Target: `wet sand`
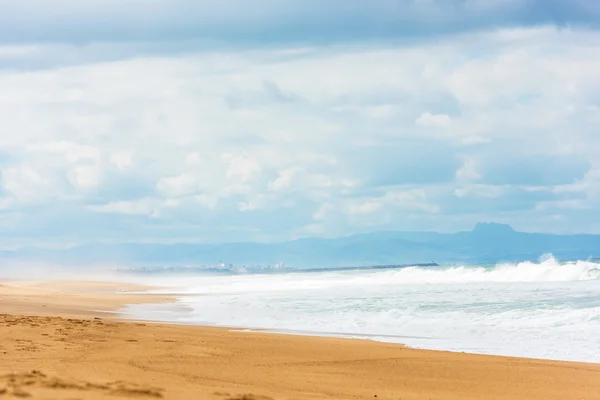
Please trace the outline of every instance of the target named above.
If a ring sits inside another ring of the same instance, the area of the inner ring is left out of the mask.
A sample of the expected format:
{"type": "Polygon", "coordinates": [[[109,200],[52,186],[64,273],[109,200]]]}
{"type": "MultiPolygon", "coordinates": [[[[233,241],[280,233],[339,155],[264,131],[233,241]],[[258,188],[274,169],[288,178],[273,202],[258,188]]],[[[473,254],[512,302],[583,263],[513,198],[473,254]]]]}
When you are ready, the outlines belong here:
{"type": "Polygon", "coordinates": [[[46,282],[28,283],[6,282],[0,285],[0,398],[65,399],[112,399],[141,398],[190,399],[401,399],[405,400],[438,399],[600,399],[600,364],[558,362],[409,349],[399,345],[358,340],[242,332],[221,328],[130,322],[121,322],[113,312],[125,304],[170,301],[170,297],[145,294],[126,294],[143,288],[128,284],[89,282],[46,282]]]}

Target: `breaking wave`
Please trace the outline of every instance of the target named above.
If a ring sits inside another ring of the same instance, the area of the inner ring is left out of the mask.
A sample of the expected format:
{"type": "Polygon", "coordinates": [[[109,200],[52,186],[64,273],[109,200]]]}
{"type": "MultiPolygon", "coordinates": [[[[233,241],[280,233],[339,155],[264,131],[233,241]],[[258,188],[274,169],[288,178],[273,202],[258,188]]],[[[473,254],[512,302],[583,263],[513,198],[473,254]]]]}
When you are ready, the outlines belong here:
{"type": "Polygon", "coordinates": [[[170,287],[162,290],[172,294],[181,294],[178,304],[159,308],[155,305],[134,305],[123,311],[125,316],[186,323],[334,334],[338,336],[365,337],[386,341],[397,341],[413,347],[577,361],[600,362],[600,352],[589,350],[600,346],[600,264],[591,261],[559,262],[550,255],[537,261],[487,266],[406,267],[386,270],[316,271],[252,274],[178,276],[169,274],[158,277],[151,284],[170,287]]]}
{"type": "Polygon", "coordinates": [[[537,263],[531,262],[524,262],[513,264],[501,264],[491,267],[467,267],[463,266],[442,268],[429,268],[409,267],[392,272],[385,278],[392,278],[397,283],[415,284],[420,283],[455,283],[478,282],[558,282],[596,280],[600,278],[600,264],[587,261],[580,261],[564,263],[558,262],[554,257],[548,256],[537,263]]]}

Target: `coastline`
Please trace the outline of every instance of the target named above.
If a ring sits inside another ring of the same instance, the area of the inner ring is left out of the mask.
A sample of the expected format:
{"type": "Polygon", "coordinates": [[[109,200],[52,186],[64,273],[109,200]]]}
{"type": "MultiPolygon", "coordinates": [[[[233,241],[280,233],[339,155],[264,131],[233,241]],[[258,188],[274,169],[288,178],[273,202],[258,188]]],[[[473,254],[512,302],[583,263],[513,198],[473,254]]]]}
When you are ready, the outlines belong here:
{"type": "Polygon", "coordinates": [[[99,399],[139,397],[177,399],[199,398],[216,399],[244,399],[243,395],[251,393],[246,399],[384,399],[593,399],[600,398],[600,365],[592,364],[538,360],[412,349],[400,345],[374,341],[287,334],[215,327],[123,321],[116,311],[127,304],[173,302],[172,296],[142,292],[151,288],[123,283],[88,282],[0,282],[0,396],[19,397],[19,392],[28,393],[31,398],[68,398],[99,399]]]}
{"type": "Polygon", "coordinates": [[[0,311],[3,309],[10,313],[22,315],[50,316],[90,318],[101,317],[107,319],[119,319],[118,310],[129,304],[140,304],[169,303],[175,301],[175,297],[168,294],[157,294],[148,292],[157,288],[122,282],[96,281],[71,281],[62,280],[58,281],[0,281],[0,311]]]}

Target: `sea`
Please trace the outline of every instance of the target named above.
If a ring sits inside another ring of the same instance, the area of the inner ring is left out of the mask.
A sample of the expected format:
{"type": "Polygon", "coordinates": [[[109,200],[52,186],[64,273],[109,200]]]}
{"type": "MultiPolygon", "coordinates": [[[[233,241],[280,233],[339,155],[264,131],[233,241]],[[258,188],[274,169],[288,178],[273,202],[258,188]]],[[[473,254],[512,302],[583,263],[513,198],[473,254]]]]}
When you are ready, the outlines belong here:
{"type": "Polygon", "coordinates": [[[124,317],[177,323],[221,326],[239,329],[295,334],[331,336],[400,343],[416,348],[570,361],[600,362],[600,264],[592,261],[559,262],[552,257],[546,256],[538,262],[507,263],[484,266],[403,267],[377,270],[370,269],[261,272],[219,274],[168,272],[138,275],[136,281],[161,286],[154,292],[175,294],[177,303],[153,305],[131,305],[121,311],[124,317]]]}

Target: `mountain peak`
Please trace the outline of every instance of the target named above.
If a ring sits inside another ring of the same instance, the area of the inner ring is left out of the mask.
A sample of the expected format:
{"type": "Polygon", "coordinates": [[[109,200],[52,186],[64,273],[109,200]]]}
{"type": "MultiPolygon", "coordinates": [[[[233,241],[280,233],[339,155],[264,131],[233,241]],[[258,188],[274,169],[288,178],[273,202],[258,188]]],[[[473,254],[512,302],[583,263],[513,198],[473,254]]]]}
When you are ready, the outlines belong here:
{"type": "Polygon", "coordinates": [[[516,232],[510,225],[506,224],[486,222],[477,223],[472,232],[474,233],[488,235],[492,235],[511,234],[516,232]]]}

